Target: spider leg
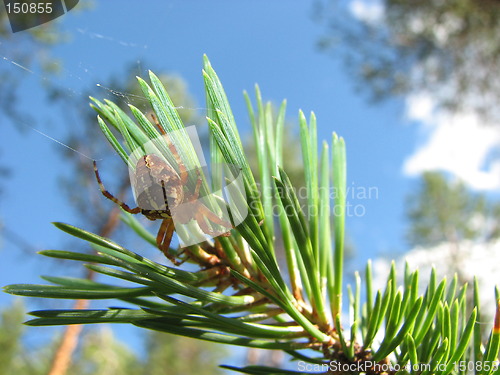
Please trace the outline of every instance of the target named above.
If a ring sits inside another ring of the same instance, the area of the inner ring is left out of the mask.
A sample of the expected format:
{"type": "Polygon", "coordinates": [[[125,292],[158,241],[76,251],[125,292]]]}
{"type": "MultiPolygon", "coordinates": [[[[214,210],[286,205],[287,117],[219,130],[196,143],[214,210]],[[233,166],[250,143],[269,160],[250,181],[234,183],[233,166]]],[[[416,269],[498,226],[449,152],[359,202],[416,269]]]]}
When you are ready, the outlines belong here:
{"type": "Polygon", "coordinates": [[[156,240],[158,248],[162,251],[164,255],[176,265],[180,264],[174,259],[176,258],[168,253],[169,249],[175,228],[172,218],[165,218],[162,222],[159,229],[156,240]]]}
{"type": "Polygon", "coordinates": [[[195,188],[195,190],[191,197],[192,200],[194,200],[198,198],[199,196],[201,186],[202,182],[203,182],[201,176],[200,178],[200,173],[198,169],[196,169],[197,175],[198,175],[197,182],[195,188]]]}
{"type": "Polygon", "coordinates": [[[229,231],[225,233],[220,233],[220,231],[215,231],[210,228],[206,220],[207,219],[212,222],[228,229],[229,230],[233,228],[231,224],[224,220],[220,218],[214,213],[211,211],[204,205],[200,203],[197,211],[194,218],[201,229],[205,233],[213,237],[222,236],[229,236],[230,232],[229,231]]]}
{"type": "Polygon", "coordinates": [[[137,214],[141,212],[141,208],[139,207],[131,208],[125,203],[121,201],[107,191],[102,182],[97,166],[96,161],[93,161],[94,170],[97,181],[99,185],[99,187],[103,195],[110,200],[117,204],[123,209],[127,212],[133,214],[137,214]]]}
{"type": "Polygon", "coordinates": [[[153,120],[153,121],[161,134],[164,135],[166,135],[166,133],[165,131],[159,122],[155,114],[153,113],[151,113],[151,117],[153,120]]]}
{"type": "Polygon", "coordinates": [[[204,233],[213,237],[217,236],[219,232],[215,232],[211,230],[206,221],[204,215],[198,212],[197,211],[194,218],[199,227],[201,228],[204,233]]]}
{"type": "Polygon", "coordinates": [[[204,215],[212,222],[228,229],[230,229],[234,228],[232,224],[222,219],[213,212],[207,207],[204,205],[200,203],[199,206],[199,213],[203,214],[204,215]]]}

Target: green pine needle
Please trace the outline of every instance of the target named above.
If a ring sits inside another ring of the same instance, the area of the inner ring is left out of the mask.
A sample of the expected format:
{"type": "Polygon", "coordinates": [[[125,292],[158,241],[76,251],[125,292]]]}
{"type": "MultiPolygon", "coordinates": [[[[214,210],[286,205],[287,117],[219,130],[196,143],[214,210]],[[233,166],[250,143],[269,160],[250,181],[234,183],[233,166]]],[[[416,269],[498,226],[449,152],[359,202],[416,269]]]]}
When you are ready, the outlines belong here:
{"type": "MultiPolygon", "coordinates": [[[[295,359],[327,370],[329,363],[372,367],[374,363],[396,366],[412,365],[410,373],[443,375],[466,373],[455,364],[473,362],[484,367],[476,373],[500,375],[500,370],[492,366],[500,351],[500,291],[496,290],[497,306],[495,320],[487,341],[483,341],[478,283],[474,281],[474,296],[471,307],[467,297],[467,285],[460,285],[456,274],[449,284],[444,280],[438,283],[436,269],[432,270],[429,284],[424,295],[419,293],[419,273],[406,264],[401,286],[393,262],[384,290],[376,290],[371,262],[367,264],[364,279],[355,272],[355,288],[348,290],[348,307],[343,307],[346,189],[347,174],[345,141],[334,132],[331,143],[318,143],[317,120],[313,112],[308,119],[299,111],[298,118],[306,198],[300,201],[284,161],[286,101],[277,109],[264,101],[257,85],[254,102],[245,92],[245,99],[254,136],[256,158],[247,158],[233,113],[221,82],[205,55],[203,73],[206,99],[211,183],[203,173],[193,173],[201,164],[179,114],[166,89],[154,73],[149,72],[149,83],[138,77],[138,83],[154,114],[147,115],[134,106],[124,109],[115,103],[91,98],[91,107],[97,112],[97,124],[117,154],[133,172],[138,158],[153,153],[162,156],[174,172],[184,177],[183,193],[193,201],[200,196],[207,197],[203,214],[189,217],[189,225],[208,235],[215,234],[206,226],[216,225],[217,215],[227,207],[234,227],[226,228],[227,235],[191,245],[184,249],[162,249],[168,256],[192,263],[187,269],[165,260],[166,265],[149,259],[118,242],[65,223],[54,223],[57,228],[87,243],[95,253],[87,253],[70,250],[46,250],[39,253],[48,257],[84,262],[86,267],[99,275],[98,281],[69,277],[42,277],[49,285],[17,284],[4,287],[5,292],[23,296],[68,299],[104,299],[127,303],[127,308],[75,310],[47,310],[31,312],[34,318],[25,324],[34,326],[103,323],[125,323],[148,329],[224,344],[284,351],[295,359]],[[242,185],[220,194],[231,181],[224,166],[229,165],[241,179],[242,185]],[[243,202],[242,207],[234,208],[224,200],[243,202]],[[257,159],[256,166],[248,162],[257,159]]],[[[132,211],[121,215],[127,231],[138,236],[144,245],[157,247],[157,236],[144,227],[132,211]]],[[[308,373],[260,366],[222,367],[248,374],[303,374],[308,373]]],[[[162,213],[161,220],[168,218],[166,210],[139,208],[147,215],[162,213]]],[[[366,367],[364,373],[380,374],[385,371],[366,367]]],[[[161,179],[165,199],[169,181],[161,179]]],[[[187,230],[176,226],[178,233],[187,230]]]]}

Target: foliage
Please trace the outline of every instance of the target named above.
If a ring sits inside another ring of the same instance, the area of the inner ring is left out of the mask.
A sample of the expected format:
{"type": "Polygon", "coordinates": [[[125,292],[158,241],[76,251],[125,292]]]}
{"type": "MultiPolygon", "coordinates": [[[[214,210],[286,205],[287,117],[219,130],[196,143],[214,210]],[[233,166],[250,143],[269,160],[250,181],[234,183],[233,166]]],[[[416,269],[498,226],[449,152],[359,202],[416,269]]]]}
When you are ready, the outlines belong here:
{"type": "MultiPolygon", "coordinates": [[[[286,120],[283,126],[283,144],[288,146],[282,150],[283,169],[285,169],[290,180],[293,186],[297,191],[297,195],[302,208],[302,203],[306,203],[304,194],[300,194],[300,191],[305,188],[304,171],[303,159],[300,151],[301,145],[301,141],[297,131],[297,124],[286,120]]],[[[252,136],[243,140],[243,144],[245,155],[258,185],[261,183],[260,179],[257,149],[258,140],[254,138],[255,132],[252,136]]],[[[266,103],[268,104],[264,110],[269,116],[273,116],[271,121],[275,124],[278,120],[277,115],[278,110],[270,103],[266,103]]],[[[251,105],[250,98],[245,91],[245,96],[249,105],[251,105]]],[[[257,85],[256,90],[257,97],[261,95],[257,85]]]]}
{"type": "Polygon", "coordinates": [[[153,331],[147,335],[146,349],[147,357],[142,366],[140,372],[135,372],[135,374],[152,375],[161,375],[165,374],[168,368],[168,374],[177,375],[192,374],[207,375],[218,374],[222,372],[217,366],[218,362],[226,352],[222,346],[218,345],[217,346],[203,341],[197,341],[178,336],[153,331]]]}
{"type": "Polygon", "coordinates": [[[112,331],[109,327],[103,326],[96,330],[86,331],[81,340],[81,346],[76,354],[67,373],[86,375],[103,375],[112,373],[119,374],[138,374],[141,367],[140,362],[135,354],[123,343],[118,341],[114,336],[112,331]]]}
{"type": "MultiPolygon", "coordinates": [[[[69,373],[76,375],[93,375],[110,374],[133,375],[147,375],[164,374],[166,368],[171,375],[189,374],[196,373],[201,375],[220,373],[215,363],[221,357],[221,351],[207,343],[155,332],[150,332],[146,335],[147,349],[143,359],[123,343],[117,340],[109,327],[102,326],[97,329],[90,330],[86,332],[74,357],[69,373]],[[190,358],[189,362],[183,359],[190,358]]],[[[42,375],[48,374],[50,354],[54,351],[59,340],[48,339],[50,342],[37,343],[36,347],[26,341],[24,334],[26,330],[22,323],[26,311],[18,299],[13,305],[1,311],[0,324],[0,359],[3,374],[42,375]]]]}
{"type": "Polygon", "coordinates": [[[484,195],[470,192],[462,181],[450,181],[440,172],[427,172],[422,175],[420,188],[418,192],[409,196],[407,202],[407,215],[411,224],[408,236],[409,242],[413,245],[431,246],[444,242],[457,242],[474,239],[490,240],[496,238],[500,235],[500,205],[489,202],[484,195]]]}
{"type": "MultiPolygon", "coordinates": [[[[18,125],[22,124],[26,114],[19,112],[16,105],[17,101],[17,83],[27,72],[39,70],[44,73],[46,78],[51,74],[59,73],[60,63],[51,53],[51,49],[58,44],[68,40],[68,34],[62,29],[57,21],[46,23],[37,27],[31,28],[19,33],[14,34],[11,30],[7,13],[2,11],[0,14],[0,43],[5,51],[9,51],[8,56],[3,56],[6,62],[10,62],[17,67],[5,65],[8,69],[0,69],[0,101],[3,113],[8,116],[18,125]]],[[[27,14],[23,16],[27,18],[34,17],[39,17],[35,14],[27,14]]]]}
{"type": "Polygon", "coordinates": [[[24,365],[27,355],[22,353],[19,349],[21,345],[21,339],[24,328],[22,325],[25,311],[18,300],[10,309],[6,309],[1,312],[0,323],[0,363],[2,363],[3,370],[7,373],[24,373],[24,365]]]}
{"type": "Polygon", "coordinates": [[[500,96],[500,81],[496,70],[500,63],[500,2],[493,0],[411,1],[393,0],[381,0],[372,2],[350,2],[351,6],[366,4],[365,12],[354,17],[339,6],[339,2],[328,1],[322,11],[329,23],[332,32],[322,40],[321,45],[324,50],[338,52],[334,45],[341,39],[345,44],[346,65],[359,80],[359,87],[369,92],[374,99],[381,99],[395,95],[424,91],[431,94],[441,106],[456,111],[473,111],[484,118],[499,120],[497,106],[500,96]]]}
{"type": "MultiPolygon", "coordinates": [[[[71,148],[57,147],[62,152],[64,159],[73,162],[63,173],[62,184],[71,204],[77,211],[81,223],[94,223],[93,230],[97,230],[107,219],[109,208],[114,206],[111,202],[99,199],[101,195],[95,187],[95,180],[92,169],[92,164],[82,154],[97,157],[106,161],[101,167],[105,170],[113,170],[114,179],[107,183],[110,190],[126,193],[129,180],[128,171],[119,160],[115,160],[112,156],[114,152],[100,132],[99,128],[93,125],[95,121],[95,112],[87,106],[87,98],[82,101],[80,97],[69,97],[66,93],[66,88],[52,90],[52,97],[58,101],[62,108],[62,116],[67,116],[66,122],[75,124],[67,130],[67,135],[63,142],[71,148]],[[75,183],[79,186],[87,188],[87,194],[83,194],[83,189],[74,189],[75,183]],[[73,152],[78,149],[81,153],[73,152]]],[[[148,105],[136,83],[137,65],[131,65],[118,75],[107,80],[105,86],[113,88],[110,95],[120,109],[126,110],[130,104],[145,112],[149,111],[148,105]]],[[[194,125],[200,124],[202,118],[195,109],[196,103],[185,82],[182,77],[172,74],[163,73],[158,76],[163,85],[169,87],[169,94],[178,111],[183,123],[194,125]]],[[[88,95],[95,95],[95,87],[86,91],[88,95]]],[[[131,194],[126,194],[125,200],[132,199],[131,194]]],[[[103,92],[100,87],[98,92],[103,92]]]]}
{"type": "MultiPolygon", "coordinates": [[[[358,368],[348,373],[396,373],[387,366],[429,365],[424,371],[412,369],[411,373],[439,374],[464,373],[455,364],[474,360],[485,369],[499,355],[500,339],[500,304],[497,310],[496,322],[484,347],[478,334],[479,296],[472,311],[467,311],[465,300],[466,285],[437,280],[434,273],[424,295],[418,293],[419,273],[407,267],[403,285],[398,288],[394,266],[389,274],[384,290],[373,291],[370,263],[366,267],[364,303],[361,302],[361,278],[357,274],[354,288],[348,288],[349,314],[342,309],[344,287],[343,274],[346,173],[345,145],[343,139],[333,134],[332,151],[325,141],[318,150],[315,116],[299,113],[299,126],[307,194],[307,210],[302,210],[283,165],[283,135],[285,104],[281,106],[277,116],[268,115],[257,90],[256,108],[248,106],[255,134],[260,190],[245,156],[234,118],[220,81],[206,57],[203,74],[206,91],[212,172],[211,190],[218,191],[224,184],[224,173],[216,167],[221,162],[237,167],[245,187],[227,192],[230,199],[244,197],[248,215],[232,207],[230,211],[235,225],[229,237],[224,236],[185,248],[183,253],[170,249],[180,260],[190,262],[189,267],[172,267],[148,259],[116,242],[65,223],[55,223],[58,228],[91,244],[98,253],[93,255],[70,251],[45,250],[42,255],[85,262],[89,269],[111,278],[115,283],[85,280],[69,277],[43,277],[54,285],[10,285],[4,290],[13,294],[48,298],[93,299],[116,299],[126,304],[122,307],[80,310],[47,310],[30,312],[36,318],[26,323],[35,326],[89,323],[127,323],[152,330],[220,343],[257,348],[283,350],[300,362],[299,373],[308,373],[315,368],[326,373],[340,373],[330,363],[358,368]],[[282,234],[287,265],[278,266],[275,251],[276,232],[282,234]],[[233,219],[244,216],[241,224],[233,219]]],[[[168,160],[174,158],[169,144],[146,116],[134,106],[130,106],[132,118],[112,102],[92,99],[101,129],[117,153],[127,165],[132,150],[145,155],[144,143],[157,138],[156,151],[168,160]],[[118,130],[124,142],[118,140],[111,129],[118,130]]],[[[150,72],[150,84],[139,78],[139,83],[153,110],[162,130],[168,134],[184,131],[184,125],[158,77],[150,72]]],[[[130,214],[124,214],[123,219],[136,234],[150,244],[155,244],[155,238],[130,214]]],[[[188,137],[173,139],[182,161],[197,160],[188,137]]],[[[298,372],[254,366],[239,369],[225,366],[249,374],[289,374],[298,372]]],[[[197,177],[190,173],[186,189],[192,189],[197,177]]],[[[209,191],[207,183],[203,182],[202,192],[209,191]]],[[[221,199],[215,199],[214,210],[221,199]]]]}
{"type": "MultiPolygon", "coordinates": [[[[19,90],[20,82],[26,77],[40,73],[44,86],[49,96],[52,83],[51,78],[62,70],[62,63],[52,53],[52,48],[69,40],[69,33],[61,27],[59,20],[55,20],[17,33],[12,32],[6,10],[0,14],[0,43],[2,51],[3,64],[0,68],[0,114],[6,117],[3,121],[2,126],[11,124],[21,131],[35,125],[41,126],[42,122],[39,115],[29,114],[23,108],[19,108],[19,90]]],[[[2,179],[9,176],[11,163],[6,162],[0,165],[0,184],[2,179]]],[[[18,243],[17,235],[8,229],[8,223],[0,229],[3,235],[18,243]]],[[[82,0],[73,12],[83,11],[93,6],[92,0],[82,0]]],[[[39,17],[37,14],[28,13],[21,16],[25,18],[39,17]]],[[[0,160],[3,155],[0,146],[0,160]]],[[[3,189],[0,185],[0,194],[3,189]]]]}

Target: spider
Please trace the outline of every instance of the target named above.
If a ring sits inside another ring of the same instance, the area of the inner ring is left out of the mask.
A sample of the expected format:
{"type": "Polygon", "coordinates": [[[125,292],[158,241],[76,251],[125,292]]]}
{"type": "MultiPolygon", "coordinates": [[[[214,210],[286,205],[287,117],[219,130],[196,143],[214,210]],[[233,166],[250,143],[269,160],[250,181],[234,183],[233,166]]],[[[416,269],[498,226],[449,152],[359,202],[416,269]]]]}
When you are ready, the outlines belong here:
{"type": "Polygon", "coordinates": [[[179,174],[160,156],[153,154],[144,155],[137,162],[134,176],[135,180],[133,185],[136,195],[137,207],[133,208],[111,194],[104,186],[99,173],[96,162],[94,160],[94,172],[101,191],[104,196],[118,205],[129,214],[142,214],[150,220],[162,220],[156,239],[157,247],[175,264],[179,264],[172,255],[168,252],[174,231],[175,230],[173,216],[178,224],[185,224],[194,219],[204,233],[213,237],[230,235],[229,231],[222,233],[211,229],[208,221],[221,226],[229,230],[233,228],[231,224],[218,216],[202,203],[198,199],[202,182],[199,172],[194,192],[189,192],[185,187],[189,177],[188,173],[174,145],[159,124],[155,116],[152,116],[157,126],[168,143],[169,148],[179,168],[179,174]]]}

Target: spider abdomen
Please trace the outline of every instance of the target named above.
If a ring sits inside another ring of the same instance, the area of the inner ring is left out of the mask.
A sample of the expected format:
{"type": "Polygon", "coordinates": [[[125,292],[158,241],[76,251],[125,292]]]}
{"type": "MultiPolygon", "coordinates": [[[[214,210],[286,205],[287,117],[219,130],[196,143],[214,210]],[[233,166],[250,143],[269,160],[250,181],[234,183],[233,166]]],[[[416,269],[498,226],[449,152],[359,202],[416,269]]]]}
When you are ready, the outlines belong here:
{"type": "Polygon", "coordinates": [[[165,160],[158,156],[153,154],[149,154],[139,159],[136,166],[134,189],[138,207],[140,207],[143,214],[151,220],[159,219],[167,217],[171,217],[171,209],[176,207],[181,204],[184,198],[184,193],[182,181],[177,173],[165,160]]]}

